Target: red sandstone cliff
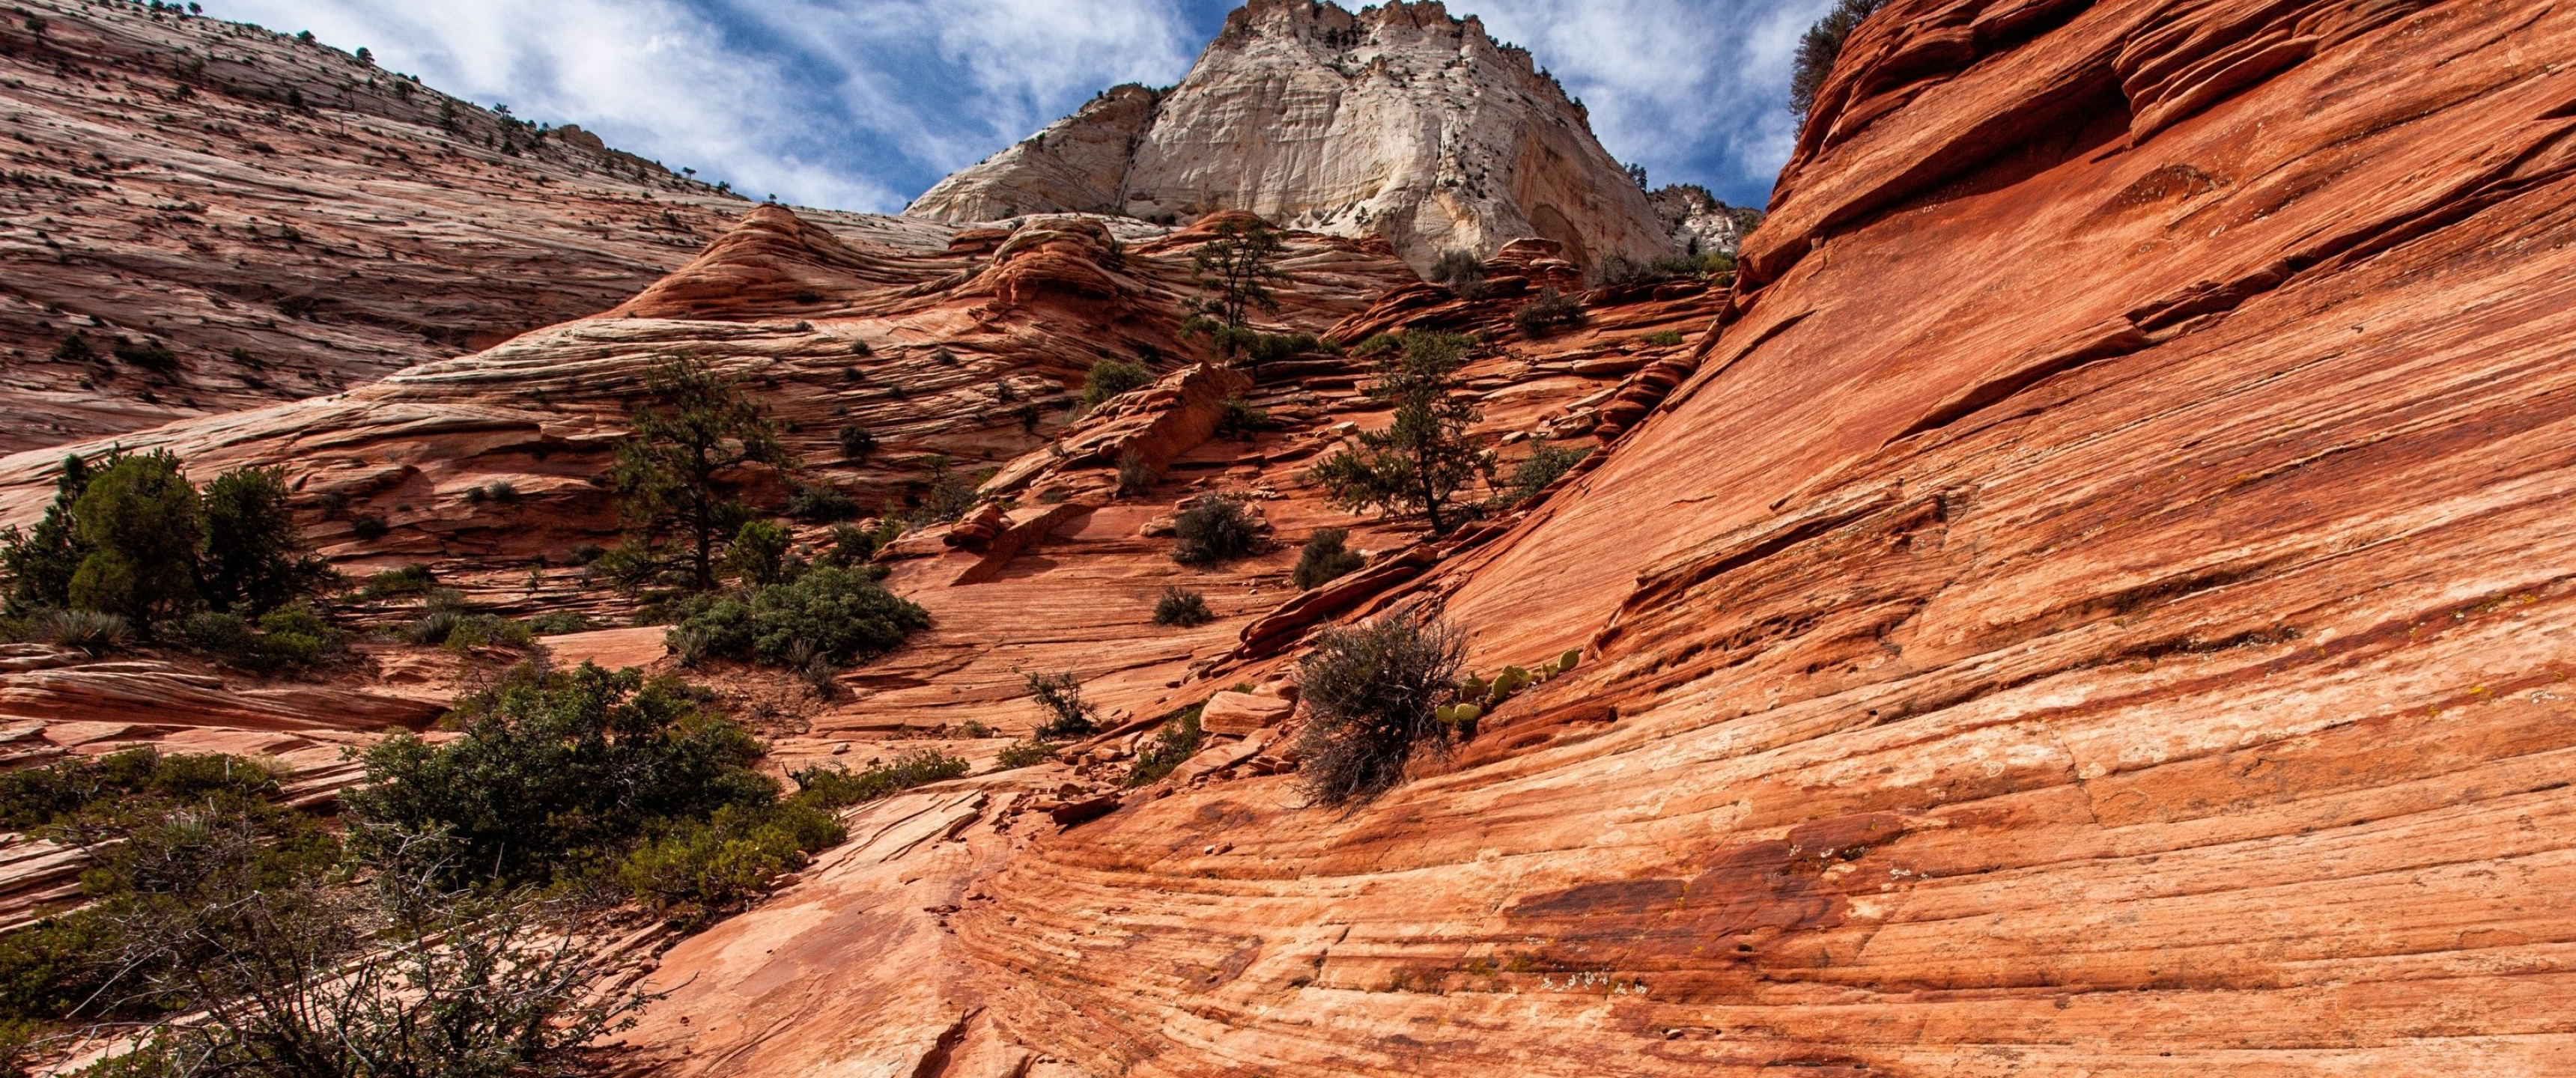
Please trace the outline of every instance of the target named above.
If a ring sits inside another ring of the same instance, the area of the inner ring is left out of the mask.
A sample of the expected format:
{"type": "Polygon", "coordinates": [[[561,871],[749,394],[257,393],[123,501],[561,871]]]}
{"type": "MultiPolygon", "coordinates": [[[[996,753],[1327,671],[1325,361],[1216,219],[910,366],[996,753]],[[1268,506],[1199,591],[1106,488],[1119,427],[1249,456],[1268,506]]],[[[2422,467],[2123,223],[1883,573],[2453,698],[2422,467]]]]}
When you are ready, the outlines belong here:
{"type": "MultiPolygon", "coordinates": [[[[761,209],[625,306],[337,396],[135,433],[204,465],[289,463],[310,510],[331,490],[390,517],[380,543],[324,524],[325,551],[354,568],[419,560],[513,610],[586,603],[562,571],[521,593],[530,557],[607,526],[594,475],[641,360],[687,349],[752,379],[823,474],[873,498],[900,495],[930,451],[990,461],[1025,506],[901,549],[890,581],[935,617],[904,652],[844,675],[844,698],[763,711],[782,758],[847,753],[969,719],[1025,730],[1022,670],[1074,669],[1119,728],[1056,765],[975,777],[869,806],[835,849],[764,905],[670,948],[651,983],[677,989],[618,1045],[630,1071],[674,1075],[1756,1074],[2547,1075],[2576,1051],[2565,952],[2576,941],[2569,500],[2576,474],[2576,15],[2542,3],[1896,1],[1852,37],[1730,295],[1595,295],[1585,331],[1531,342],[1506,330],[1513,296],[1573,272],[1540,244],[1506,249],[1488,268],[1499,299],[1467,304],[1413,281],[1386,245],[1296,235],[1279,327],[1350,336],[1420,322],[1492,333],[1469,372],[1494,432],[1607,437],[1611,448],[1539,507],[1440,542],[1364,521],[1354,542],[1379,556],[1351,582],[1292,600],[1285,550],[1213,571],[1174,567],[1151,531],[1183,496],[1246,495],[1283,539],[1344,522],[1293,477],[1347,422],[1378,423],[1350,364],[1318,358],[1250,390],[1282,426],[1245,442],[1194,441],[1209,390],[1185,370],[1082,423],[1021,426],[1001,392],[1049,404],[1096,354],[1183,354],[1170,319],[1197,235],[1068,216],[989,231],[849,223],[761,209]],[[1228,685],[1268,683],[1317,620],[1430,597],[1474,632],[1479,666],[1584,648],[1584,664],[1498,710],[1456,760],[1347,815],[1303,807],[1258,696],[1228,701],[1244,730],[1147,789],[1116,789],[1137,728],[1228,685]],[[1148,437],[1169,471],[1146,499],[1110,499],[1103,452],[1148,437]],[[1220,621],[1191,631],[1150,626],[1151,599],[1168,582],[1204,589],[1220,621]],[[826,460],[832,423],[885,430],[882,461],[826,460]],[[1692,348],[1649,345],[1649,331],[1711,326],[1692,348]],[[467,496],[498,477],[524,493],[506,506],[467,496]]],[[[146,740],[324,756],[448,691],[455,663],[384,646],[363,698],[329,686],[245,686],[167,664],[0,655],[10,750],[34,756],[146,740]]],[[[34,512],[53,453],[0,458],[0,519],[34,512]]],[[[555,657],[661,662],[647,628],[558,639],[555,657]]]]}
{"type": "Polygon", "coordinates": [[[2575,544],[2564,525],[2576,445],[2576,13],[2546,3],[1897,1],[1855,35],[1747,256],[1748,282],[1688,383],[1534,520],[1425,581],[1477,635],[1479,662],[1587,647],[1584,667],[1501,710],[1459,764],[1346,816],[1299,807],[1291,777],[1252,778],[1145,798],[1065,832],[1008,812],[1013,794],[921,795],[883,807],[867,842],[779,898],[670,952],[660,982],[686,985],[631,1036],[664,1073],[1211,1074],[2134,1074],[2563,1073],[2576,1045],[2565,953],[2576,937],[2569,650],[2576,633],[2575,544]]]}

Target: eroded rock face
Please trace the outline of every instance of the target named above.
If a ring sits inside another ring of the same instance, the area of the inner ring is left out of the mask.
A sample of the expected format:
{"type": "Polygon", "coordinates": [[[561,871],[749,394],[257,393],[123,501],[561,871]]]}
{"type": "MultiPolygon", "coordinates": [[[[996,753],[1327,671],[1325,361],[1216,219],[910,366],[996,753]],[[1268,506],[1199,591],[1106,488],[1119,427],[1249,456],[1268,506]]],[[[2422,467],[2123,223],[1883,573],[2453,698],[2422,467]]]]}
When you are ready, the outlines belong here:
{"type": "Polygon", "coordinates": [[[1725,205],[1703,187],[1696,185],[1669,185],[1651,192],[1649,199],[1673,246],[1686,253],[1735,252],[1744,238],[1761,222],[1760,211],[1725,205]]]}
{"type": "Polygon", "coordinates": [[[0,453],[337,391],[415,364],[491,346],[526,330],[607,309],[686,261],[740,212],[744,203],[606,146],[575,127],[540,131],[328,48],[250,26],[122,3],[27,2],[0,26],[0,324],[8,387],[0,396],[0,453]],[[89,357],[57,354],[71,337],[89,357]]]}
{"type": "MultiPolygon", "coordinates": [[[[2561,953],[2576,937],[2570,586],[2576,331],[2576,14],[2552,5],[1897,1],[1854,34],[1763,228],[1746,243],[1746,283],[1679,390],[1617,438],[1606,460],[1500,539],[1453,556],[1414,585],[1471,628],[1482,667],[1584,648],[1582,666],[1499,707],[1456,761],[1351,814],[1302,807],[1290,777],[1253,777],[1145,796],[973,868],[999,841],[972,826],[942,863],[954,901],[910,923],[937,929],[934,1004],[868,997],[898,971],[864,962],[772,971],[739,946],[683,945],[661,975],[693,1014],[846,1000],[837,1030],[953,1029],[940,1047],[883,1066],[1041,1050],[1060,1073],[1161,1075],[1450,1073],[1843,1074],[2556,1073],[2576,1041],[2561,953]]],[[[681,1074],[811,1069],[831,1047],[754,1030],[692,1045],[681,1074]]],[[[809,900],[890,909],[907,884],[848,879],[809,900]]]]}
{"type": "Polygon", "coordinates": [[[1391,3],[1358,12],[1305,0],[1257,0],[1236,11],[1184,80],[1165,93],[1128,85],[1106,92],[1072,116],[931,188],[905,212],[952,223],[991,220],[1032,213],[1110,212],[1175,222],[1222,210],[1251,211],[1285,227],[1349,236],[1383,236],[1417,269],[1452,249],[1488,255],[1512,239],[1535,236],[1558,240],[1580,264],[1615,255],[1644,260],[1677,249],[1647,199],[1592,137],[1585,112],[1521,50],[1496,44],[1476,18],[1452,19],[1441,3],[1391,3]]]}

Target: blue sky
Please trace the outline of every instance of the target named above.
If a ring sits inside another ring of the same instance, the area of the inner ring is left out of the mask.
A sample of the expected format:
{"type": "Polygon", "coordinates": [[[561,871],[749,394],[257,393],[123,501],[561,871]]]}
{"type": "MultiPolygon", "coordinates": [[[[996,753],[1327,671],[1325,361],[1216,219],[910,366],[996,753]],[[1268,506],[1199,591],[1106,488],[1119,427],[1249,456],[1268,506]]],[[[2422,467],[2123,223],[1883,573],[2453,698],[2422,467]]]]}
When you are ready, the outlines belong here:
{"type": "MultiPolygon", "coordinates": [[[[208,0],[207,13],[287,32],[308,30],[340,49],[371,48],[380,64],[485,105],[505,102],[524,120],[582,124],[620,147],[760,196],[837,209],[893,212],[948,172],[973,163],[1067,113],[1100,89],[1122,82],[1176,83],[1235,3],[1222,0],[208,0]]],[[[1451,0],[1451,13],[1480,15],[1494,36],[1529,48],[1590,110],[1596,130],[1614,157],[1647,165],[1653,183],[1700,182],[1730,203],[1760,205],[1788,148],[1794,122],[1784,109],[1788,57],[1798,35],[1832,0],[1451,0]]]]}

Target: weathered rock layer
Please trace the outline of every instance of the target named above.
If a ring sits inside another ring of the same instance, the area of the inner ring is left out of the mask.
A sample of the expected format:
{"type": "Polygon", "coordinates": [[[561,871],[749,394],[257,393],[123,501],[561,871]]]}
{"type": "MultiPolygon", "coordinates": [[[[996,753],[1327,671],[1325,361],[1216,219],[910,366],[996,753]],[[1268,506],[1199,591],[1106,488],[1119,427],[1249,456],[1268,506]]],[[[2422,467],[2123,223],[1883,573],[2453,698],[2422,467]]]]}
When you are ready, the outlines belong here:
{"type": "Polygon", "coordinates": [[[744,203],[606,146],[575,127],[547,129],[472,105],[338,51],[248,25],[127,4],[29,0],[0,23],[0,353],[6,353],[7,391],[0,394],[0,451],[23,449],[329,392],[426,361],[489,346],[523,331],[608,308],[690,258],[744,203]]]}
{"type": "Polygon", "coordinates": [[[2134,1074],[2559,1073],[2576,1047],[2576,844],[2569,642],[2576,637],[2576,542],[2564,526],[2576,464],[2576,69],[2576,13],[2545,3],[2011,3],[1898,0],[1852,37],[1763,228],[1746,244],[1747,280],[1688,383],[1530,521],[1422,578],[1491,665],[1584,647],[1584,666],[1502,707],[1456,761],[1351,814],[1303,808],[1287,775],[1147,795],[1068,831],[970,823],[891,879],[827,878],[670,955],[669,984],[699,974],[644,1031],[671,1073],[806,1073],[823,1068],[1050,1074],[2134,1074]],[[899,969],[823,947],[839,925],[904,942],[899,969]],[[685,1014],[725,1015],[721,1032],[686,1040],[685,1014]]]}

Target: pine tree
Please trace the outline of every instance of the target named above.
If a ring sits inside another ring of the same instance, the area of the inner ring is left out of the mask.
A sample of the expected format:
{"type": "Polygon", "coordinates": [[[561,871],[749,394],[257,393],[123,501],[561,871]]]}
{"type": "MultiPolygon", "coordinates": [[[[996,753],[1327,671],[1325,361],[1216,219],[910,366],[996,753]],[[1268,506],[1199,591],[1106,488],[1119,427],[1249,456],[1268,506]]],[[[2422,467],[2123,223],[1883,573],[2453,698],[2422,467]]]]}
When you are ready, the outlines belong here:
{"type": "MultiPolygon", "coordinates": [[[[70,581],[88,550],[79,537],[73,509],[96,473],[88,461],[76,454],[65,457],[54,501],[31,531],[22,532],[14,525],[0,530],[0,567],[10,579],[5,611],[13,617],[22,617],[41,610],[68,608],[70,581]]],[[[113,449],[99,461],[101,467],[112,465],[118,456],[113,449]]]]}
{"type": "Polygon", "coordinates": [[[1472,398],[1458,392],[1457,372],[1464,362],[1469,341],[1459,335],[1415,332],[1404,335],[1401,348],[1381,352],[1370,397],[1394,405],[1394,422],[1385,430],[1358,434],[1358,448],[1342,448],[1309,470],[1308,479],[1326,488],[1333,504],[1353,511],[1374,506],[1384,512],[1412,512],[1423,514],[1434,534],[1445,534],[1463,515],[1445,511],[1460,491],[1493,468],[1492,454],[1475,444],[1467,430],[1482,417],[1472,398]]]}
{"type": "Polygon", "coordinates": [[[200,590],[209,607],[254,618],[280,607],[313,590],[329,570],[304,550],[302,538],[288,507],[289,494],[281,468],[244,468],[223,474],[206,485],[201,494],[205,540],[200,590]]]}
{"type": "Polygon", "coordinates": [[[631,436],[619,447],[617,463],[611,473],[626,519],[650,543],[673,532],[686,545],[693,586],[706,591],[716,586],[717,544],[733,535],[751,515],[726,475],[747,465],[792,468],[793,460],[776,438],[776,428],[765,407],[750,399],[731,379],[693,358],[676,358],[655,364],[645,375],[646,399],[630,413],[631,436]]]}
{"type": "Polygon", "coordinates": [[[1217,237],[1194,251],[1194,280],[1211,292],[1210,298],[1185,300],[1183,334],[1207,333],[1229,360],[1244,349],[1258,335],[1247,325],[1253,308],[1275,313],[1280,306],[1269,285],[1288,277],[1274,265],[1285,245],[1278,232],[1257,219],[1245,224],[1225,220],[1212,228],[1217,237]]]}
{"type": "Polygon", "coordinates": [[[198,493],[181,472],[177,457],[165,449],[123,457],[96,473],[73,506],[78,538],[86,549],[69,583],[69,606],[123,615],[132,625],[148,630],[153,622],[184,614],[197,604],[198,556],[204,533],[198,493]]]}

